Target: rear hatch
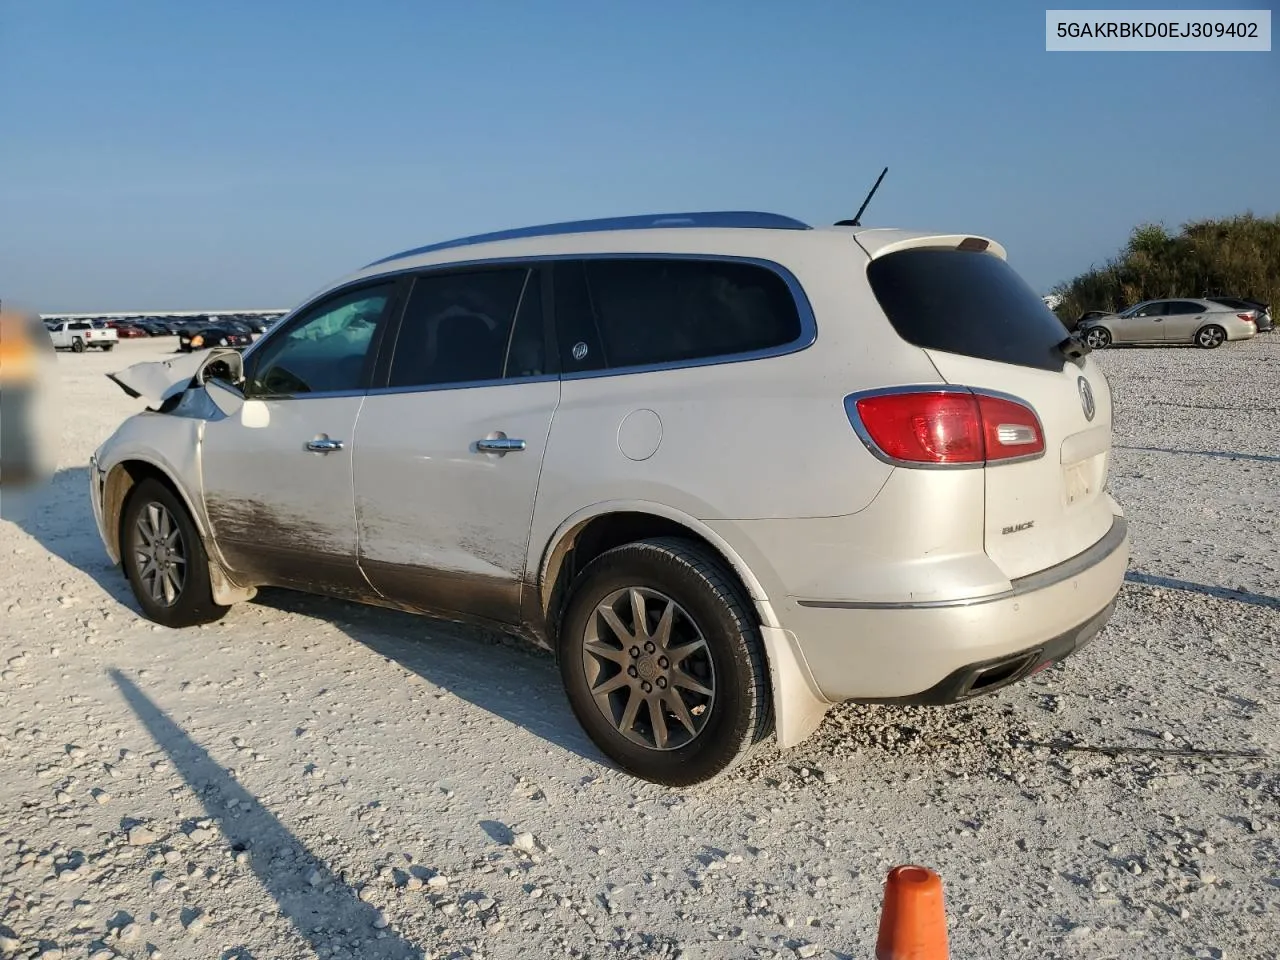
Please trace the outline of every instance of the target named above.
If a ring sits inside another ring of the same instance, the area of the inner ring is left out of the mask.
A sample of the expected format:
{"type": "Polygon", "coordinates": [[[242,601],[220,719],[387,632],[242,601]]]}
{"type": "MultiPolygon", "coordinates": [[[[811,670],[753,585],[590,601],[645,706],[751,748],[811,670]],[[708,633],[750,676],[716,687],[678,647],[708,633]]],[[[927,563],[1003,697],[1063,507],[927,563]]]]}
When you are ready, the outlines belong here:
{"type": "Polygon", "coordinates": [[[897,335],[923,350],[946,383],[1008,396],[1034,409],[1045,440],[1043,456],[985,466],[985,552],[1011,580],[1034,573],[1077,555],[1105,536],[1113,522],[1113,503],[1105,493],[1111,438],[1112,405],[1108,383],[1091,357],[1069,359],[1061,347],[1069,332],[1031,287],[1009,266],[999,246],[978,238],[935,237],[877,246],[859,239],[872,258],[867,279],[897,335]]]}

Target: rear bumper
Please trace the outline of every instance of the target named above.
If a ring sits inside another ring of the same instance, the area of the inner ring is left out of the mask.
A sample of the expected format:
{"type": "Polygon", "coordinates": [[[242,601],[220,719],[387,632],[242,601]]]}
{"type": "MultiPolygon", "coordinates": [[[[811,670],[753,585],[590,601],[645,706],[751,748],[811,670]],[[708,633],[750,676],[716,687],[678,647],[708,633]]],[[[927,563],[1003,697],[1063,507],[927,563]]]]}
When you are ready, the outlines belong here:
{"type": "Polygon", "coordinates": [[[1029,649],[960,667],[929,689],[917,694],[891,698],[860,698],[865,702],[883,702],[924,705],[945,705],[996,691],[1026,678],[1044,668],[1062,660],[1086,645],[1100,633],[1112,616],[1115,606],[1114,598],[1105,608],[1085,622],[1029,649]]]}
{"type": "Polygon", "coordinates": [[[945,703],[992,691],[1027,676],[1045,663],[1063,658],[1092,639],[1110,619],[1129,559],[1127,521],[1117,515],[1107,535],[1082,553],[1051,568],[1012,582],[1007,591],[969,601],[869,604],[839,601],[789,600],[781,614],[783,626],[792,631],[821,694],[830,701],[853,700],[928,703],[945,703]]]}

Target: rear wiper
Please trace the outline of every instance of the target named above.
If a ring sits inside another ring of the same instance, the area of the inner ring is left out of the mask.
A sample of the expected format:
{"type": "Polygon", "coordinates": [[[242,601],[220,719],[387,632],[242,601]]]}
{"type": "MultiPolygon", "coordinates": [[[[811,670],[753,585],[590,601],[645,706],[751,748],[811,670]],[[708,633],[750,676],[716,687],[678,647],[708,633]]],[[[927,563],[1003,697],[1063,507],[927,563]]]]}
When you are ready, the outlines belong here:
{"type": "Polygon", "coordinates": [[[1093,350],[1087,343],[1072,334],[1057,344],[1056,349],[1068,360],[1079,366],[1083,366],[1083,359],[1093,350]]]}

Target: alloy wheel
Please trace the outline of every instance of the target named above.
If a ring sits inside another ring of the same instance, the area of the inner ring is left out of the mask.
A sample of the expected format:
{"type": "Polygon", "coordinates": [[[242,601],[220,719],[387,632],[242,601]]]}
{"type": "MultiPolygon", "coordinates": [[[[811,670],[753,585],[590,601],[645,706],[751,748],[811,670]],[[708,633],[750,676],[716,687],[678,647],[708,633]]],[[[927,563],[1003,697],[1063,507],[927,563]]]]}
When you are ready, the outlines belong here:
{"type": "Polygon", "coordinates": [[[1203,347],[1210,348],[1219,346],[1224,341],[1224,333],[1218,327],[1207,327],[1199,332],[1198,337],[1199,344],[1203,347]]]}
{"type": "Polygon", "coordinates": [[[181,595],[186,577],[186,548],[179,528],[173,516],[165,506],[152,500],[141,510],[136,523],[134,552],[138,570],[138,576],[153,601],[163,606],[173,606],[181,595]]]}
{"type": "Polygon", "coordinates": [[[711,715],[716,695],[715,671],[708,645],[698,625],[671,597],[650,588],[628,587],[611,592],[595,608],[583,633],[582,658],[591,695],[602,715],[626,738],[649,749],[668,751],[686,746],[701,733],[711,715]]]}

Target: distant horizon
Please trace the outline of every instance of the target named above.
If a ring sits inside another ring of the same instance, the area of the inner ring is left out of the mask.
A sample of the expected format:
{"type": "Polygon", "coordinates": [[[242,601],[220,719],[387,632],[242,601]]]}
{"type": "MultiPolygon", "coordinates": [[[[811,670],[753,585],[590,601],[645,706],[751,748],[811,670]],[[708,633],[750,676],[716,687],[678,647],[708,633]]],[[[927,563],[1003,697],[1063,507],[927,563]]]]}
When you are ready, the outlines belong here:
{"type": "MultiPolygon", "coordinates": [[[[1004,245],[1015,268],[1041,295],[1118,253],[1136,225],[1280,211],[1274,168],[1280,152],[1280,117],[1280,54],[1272,53],[1047,53],[1044,9],[1004,0],[974,7],[929,0],[908,6],[701,4],[662,13],[650,7],[552,0],[537,6],[408,5],[378,0],[361,5],[225,2],[214,7],[136,0],[126,5],[7,4],[0,81],[6,92],[6,164],[0,210],[9,229],[0,234],[0,298],[44,313],[195,308],[208,303],[299,304],[314,291],[383,255],[436,241],[533,224],[671,210],[767,210],[823,225],[851,216],[884,165],[890,171],[864,218],[869,224],[990,236],[1004,245]]],[[[1196,0],[1200,8],[1235,9],[1235,5],[1196,0]]]]}

